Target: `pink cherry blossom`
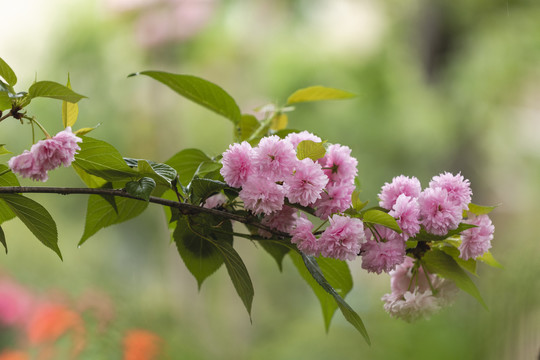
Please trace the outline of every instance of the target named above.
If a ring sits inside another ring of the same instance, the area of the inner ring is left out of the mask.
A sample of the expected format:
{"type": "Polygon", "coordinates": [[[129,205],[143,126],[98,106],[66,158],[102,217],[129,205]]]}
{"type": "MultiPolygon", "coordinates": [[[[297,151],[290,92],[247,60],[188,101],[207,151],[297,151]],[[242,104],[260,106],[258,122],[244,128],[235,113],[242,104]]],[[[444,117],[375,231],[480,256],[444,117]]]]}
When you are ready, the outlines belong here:
{"type": "Polygon", "coordinates": [[[284,202],[284,190],[282,186],[277,184],[273,181],[263,177],[255,176],[255,175],[248,178],[239,194],[239,196],[244,203],[244,207],[257,215],[263,213],[267,215],[282,209],[284,202]]]}
{"type": "Polygon", "coordinates": [[[303,206],[307,206],[313,203],[317,200],[321,198],[321,193],[328,181],[327,177],[324,173],[320,165],[309,158],[305,158],[297,163],[294,173],[292,176],[286,178],[283,184],[286,192],[287,197],[291,203],[298,203],[303,206]]]}
{"type": "Polygon", "coordinates": [[[23,154],[13,157],[9,160],[8,164],[12,171],[26,178],[30,178],[36,181],[46,181],[48,178],[48,171],[56,168],[61,165],[68,166],[73,162],[75,153],[80,149],[77,143],[83,141],[73,134],[70,127],[68,127],[60,132],[52,138],[39,141],[31,147],[30,151],[25,150],[23,154]]]}
{"type": "Polygon", "coordinates": [[[345,183],[349,182],[353,183],[358,171],[357,168],[358,163],[356,159],[350,155],[352,150],[348,147],[337,144],[333,144],[328,147],[326,154],[323,158],[319,160],[324,169],[325,174],[326,174],[331,182],[338,182],[345,183]]]}
{"type": "Polygon", "coordinates": [[[226,203],[228,199],[227,198],[223,193],[218,193],[216,194],[211,196],[206,199],[203,205],[204,208],[215,208],[220,206],[226,203]]]}
{"type": "Polygon", "coordinates": [[[403,194],[412,198],[416,198],[420,195],[421,189],[421,185],[419,180],[415,177],[410,178],[401,174],[400,176],[394,177],[391,183],[385,183],[381,190],[381,193],[378,195],[380,200],[379,205],[386,209],[391,210],[395,203],[398,197],[403,194]]]}
{"type": "Polygon", "coordinates": [[[416,198],[413,198],[402,193],[396,200],[394,205],[389,213],[392,217],[396,218],[397,222],[404,234],[408,237],[412,237],[417,234],[420,230],[420,221],[419,219],[420,209],[416,198]]]}
{"type": "Polygon", "coordinates": [[[374,240],[370,240],[361,245],[362,264],[362,268],[370,272],[375,272],[379,274],[383,271],[388,272],[394,269],[399,264],[403,263],[405,255],[405,243],[402,238],[398,236],[394,239],[383,242],[378,242],[374,240]]]}
{"type": "Polygon", "coordinates": [[[321,193],[321,199],[317,200],[313,206],[316,207],[315,215],[322,219],[325,220],[331,215],[338,212],[342,212],[346,210],[351,206],[352,200],[351,196],[356,187],[351,183],[329,183],[326,188],[326,192],[321,193]]]}
{"type": "Polygon", "coordinates": [[[254,152],[250,144],[245,141],[239,144],[237,143],[230,145],[228,150],[224,152],[222,160],[223,166],[220,172],[227,184],[233,187],[239,187],[243,185],[247,179],[253,172],[252,160],[254,152]]]}
{"type": "Polygon", "coordinates": [[[319,239],[321,254],[326,257],[344,260],[354,260],[359,253],[361,244],[366,241],[364,231],[363,223],[360,219],[337,215],[333,215],[329,220],[330,224],[325,230],[319,239]]]}
{"type": "MultiPolygon", "coordinates": [[[[285,233],[290,233],[295,225],[298,218],[296,209],[289,206],[284,205],[282,209],[264,217],[261,221],[261,224],[266,225],[272,228],[285,233]]],[[[270,232],[260,229],[258,231],[258,234],[264,237],[269,238],[273,235],[270,232]]]]}
{"type": "Polygon", "coordinates": [[[482,255],[491,248],[491,242],[493,239],[494,227],[488,215],[483,215],[473,216],[463,222],[466,223],[478,226],[477,227],[468,229],[461,233],[462,242],[459,247],[460,253],[460,258],[467,260],[470,258],[475,258],[482,255]]]}
{"type": "Polygon", "coordinates": [[[429,184],[429,187],[434,188],[441,188],[446,190],[448,194],[449,200],[459,206],[463,209],[468,209],[468,205],[471,201],[472,192],[469,180],[464,179],[464,177],[460,174],[454,176],[453,174],[446,172],[444,173],[433,177],[429,184]]]}
{"type": "Polygon", "coordinates": [[[308,140],[310,140],[314,142],[322,142],[322,139],[315,135],[307,131],[301,131],[303,132],[295,133],[291,133],[286,136],[284,140],[288,141],[292,144],[294,149],[296,149],[298,145],[301,141],[308,140]]]}
{"type": "Polygon", "coordinates": [[[263,176],[276,181],[283,181],[284,179],[292,174],[294,168],[298,161],[295,150],[290,142],[280,139],[277,135],[272,135],[261,139],[258,145],[254,150],[253,163],[259,173],[263,176]]]}
{"type": "Polygon", "coordinates": [[[420,208],[420,216],[422,225],[425,227],[427,232],[436,235],[444,235],[450,230],[456,229],[462,219],[462,208],[451,201],[446,190],[442,188],[427,188],[419,196],[418,201],[420,208]]]}
{"type": "Polygon", "coordinates": [[[297,245],[298,249],[307,255],[318,256],[320,252],[318,240],[312,232],[313,228],[313,224],[302,213],[302,216],[297,219],[294,227],[290,232],[292,236],[291,242],[297,245]]]}

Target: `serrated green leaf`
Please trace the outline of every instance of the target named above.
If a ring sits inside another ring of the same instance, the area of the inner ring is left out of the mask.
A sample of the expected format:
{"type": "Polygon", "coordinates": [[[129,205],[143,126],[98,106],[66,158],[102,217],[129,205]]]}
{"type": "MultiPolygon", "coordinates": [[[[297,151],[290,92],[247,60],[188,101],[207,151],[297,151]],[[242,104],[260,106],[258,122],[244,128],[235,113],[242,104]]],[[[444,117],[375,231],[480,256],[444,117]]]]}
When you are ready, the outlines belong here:
{"type": "Polygon", "coordinates": [[[33,200],[18,194],[1,194],[0,196],[8,205],[15,214],[37,238],[38,240],[51,249],[62,259],[62,256],[57,244],[58,240],[56,224],[51,216],[45,208],[33,200]]]}
{"type": "Polygon", "coordinates": [[[422,226],[420,231],[413,239],[417,241],[423,242],[436,241],[440,241],[448,239],[450,237],[459,235],[463,231],[471,228],[478,227],[475,225],[463,223],[460,223],[456,229],[450,230],[447,234],[443,235],[436,235],[428,233],[422,226]]]}
{"type": "Polygon", "coordinates": [[[436,249],[432,249],[425,254],[422,259],[422,262],[428,272],[437,274],[446,279],[453,281],[458,287],[477,299],[482,306],[487,309],[487,306],[481,296],[475,284],[466,273],[451,256],[440,250],[436,249]]]}
{"type": "Polygon", "coordinates": [[[172,183],[177,177],[177,171],[169,165],[161,163],[157,163],[149,160],[138,160],[137,165],[138,170],[141,175],[150,177],[160,184],[170,187],[172,183]]]}
{"type": "Polygon", "coordinates": [[[220,250],[211,242],[205,239],[206,236],[212,236],[218,241],[227,243],[232,246],[233,241],[232,230],[232,225],[230,221],[224,221],[221,219],[217,219],[207,214],[197,214],[190,218],[191,225],[188,225],[187,217],[183,216],[179,217],[173,235],[173,239],[185,265],[197,280],[199,291],[204,280],[220,268],[224,262],[224,258],[220,250]],[[208,231],[216,227],[229,234],[208,231]],[[203,237],[200,236],[190,230],[190,226],[194,226],[203,237]]]}
{"type": "Polygon", "coordinates": [[[142,71],[129,76],[140,75],[146,75],[164,84],[182,96],[198,104],[227,118],[236,124],[240,121],[241,115],[240,110],[234,99],[224,90],[216,84],[195,76],[176,74],[158,71],[142,71]]]}
{"type": "Polygon", "coordinates": [[[17,82],[17,78],[14,72],[8,64],[1,58],[0,59],[0,75],[10,86],[14,86],[17,82]]]}
{"type": "Polygon", "coordinates": [[[3,231],[1,225],[0,227],[0,244],[1,242],[3,246],[4,244],[4,249],[6,249],[6,253],[7,255],[8,251],[6,239],[6,235],[4,233],[4,229],[3,231]]]}
{"type": "Polygon", "coordinates": [[[482,215],[490,213],[490,212],[496,208],[498,207],[496,206],[483,206],[470,203],[468,206],[469,210],[467,210],[471,213],[475,215],[482,215]]]}
{"type": "Polygon", "coordinates": [[[498,268],[504,268],[502,264],[501,264],[495,259],[490,251],[488,251],[483,254],[483,255],[476,258],[477,261],[480,261],[490,266],[498,268]]]}
{"type": "Polygon", "coordinates": [[[79,243],[80,246],[89,238],[103,228],[129,220],[141,214],[146,208],[148,204],[147,202],[125,198],[116,198],[117,212],[109,202],[102,197],[97,195],[90,195],[88,201],[86,218],[84,232],[79,243]]]}
{"type": "Polygon", "coordinates": [[[260,123],[255,116],[247,114],[242,114],[239,122],[235,125],[234,132],[234,138],[235,142],[241,142],[249,139],[254,132],[260,127],[260,123]]]}
{"type": "Polygon", "coordinates": [[[376,224],[384,226],[389,228],[399,233],[402,232],[396,220],[392,216],[385,212],[380,210],[375,209],[371,209],[363,212],[363,221],[367,223],[376,224]]]}
{"type": "Polygon", "coordinates": [[[312,86],[298,90],[291,95],[287,100],[287,104],[291,104],[305,102],[328,100],[332,100],[347,99],[352,98],[357,96],[352,93],[338,89],[321,86],[312,86]]]}
{"type": "MultiPolygon", "coordinates": [[[[64,128],[73,126],[78,118],[78,114],[79,110],[78,108],[78,104],[70,102],[64,100],[62,104],[62,119],[64,128]]],[[[68,79],[66,87],[69,89],[73,89],[71,87],[69,73],[68,75],[68,79]]]]}
{"type": "Polygon", "coordinates": [[[76,103],[83,98],[87,98],[86,97],[77,93],[65,86],[61,84],[51,81],[38,81],[31,85],[28,92],[29,98],[31,99],[39,97],[44,97],[57,99],[67,101],[72,103],[76,103]]]}
{"type": "Polygon", "coordinates": [[[0,111],[2,111],[13,108],[12,107],[12,101],[8,94],[8,92],[4,91],[0,91],[0,111]]]}
{"type": "Polygon", "coordinates": [[[316,142],[309,140],[302,140],[298,145],[296,150],[297,152],[297,158],[300,160],[307,158],[309,158],[315,161],[325,156],[326,150],[322,142],[316,142]]]}
{"type": "Polygon", "coordinates": [[[150,198],[152,192],[156,186],[156,182],[152,178],[144,177],[136,181],[130,181],[126,183],[125,188],[128,193],[139,198],[143,199],[148,202],[150,198]]]}
{"type": "Polygon", "coordinates": [[[371,343],[366,329],[360,317],[344,300],[341,294],[346,295],[352,287],[352,279],[346,263],[338,260],[320,257],[316,260],[314,257],[301,254],[301,259],[304,264],[303,270],[298,260],[299,254],[291,252],[291,257],[296,266],[301,274],[315,292],[320,301],[323,308],[323,312],[328,329],[329,323],[337,305],[347,321],[355,327],[364,338],[367,343],[371,343]],[[322,289],[331,297],[323,296],[319,289],[322,289]],[[312,278],[306,277],[304,268],[308,271],[312,278]],[[317,262],[320,261],[325,270],[324,272],[317,262]],[[329,315],[328,323],[326,320],[329,315]],[[315,280],[315,285],[312,280],[315,280]],[[334,305],[334,310],[331,309],[334,305]]]}
{"type": "Polygon", "coordinates": [[[137,177],[137,172],[128,166],[118,151],[111,145],[103,141],[88,137],[82,137],[83,141],[80,145],[81,149],[75,156],[75,161],[71,164],[79,167],[84,171],[92,175],[97,176],[109,181],[116,181],[125,180],[137,177]]]}
{"type": "Polygon", "coordinates": [[[168,159],[165,163],[173,168],[177,171],[180,183],[184,186],[188,185],[201,164],[201,163],[206,162],[213,162],[210,158],[200,150],[196,149],[185,149],[173,155],[169,160],[168,159]]]}
{"type": "Polygon", "coordinates": [[[4,144],[0,144],[0,155],[11,154],[12,154],[12,152],[6,149],[4,144]]]}

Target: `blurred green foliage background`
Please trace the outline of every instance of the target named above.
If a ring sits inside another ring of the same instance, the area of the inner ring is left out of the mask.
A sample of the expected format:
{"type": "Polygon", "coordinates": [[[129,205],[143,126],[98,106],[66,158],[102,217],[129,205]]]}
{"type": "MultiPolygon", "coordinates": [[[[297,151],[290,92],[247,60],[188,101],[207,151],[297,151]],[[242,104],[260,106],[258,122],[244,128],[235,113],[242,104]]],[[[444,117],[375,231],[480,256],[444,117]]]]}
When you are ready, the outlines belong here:
{"type": "MultiPolygon", "coordinates": [[[[126,224],[102,230],[78,250],[76,245],[84,227],[86,197],[37,196],[58,221],[63,263],[15,220],[4,225],[10,251],[2,260],[1,269],[26,285],[44,292],[57,289],[75,298],[92,288],[109,293],[117,307],[114,328],[145,327],[165,338],[171,359],[527,359],[535,358],[540,351],[540,244],[536,231],[540,210],[540,2],[532,0],[416,0],[410,1],[382,0],[104,0],[82,1],[54,0],[22,0],[0,3],[1,57],[11,65],[19,77],[19,92],[36,78],[65,82],[69,71],[73,89],[89,97],[79,103],[80,113],[76,128],[103,124],[90,135],[110,142],[125,156],[164,161],[182,148],[197,147],[212,155],[220,154],[232,140],[232,125],[226,120],[179,97],[161,84],[144,77],[127,78],[128,73],[144,70],[162,70],[200,76],[218,84],[234,96],[245,113],[269,102],[283,102],[296,89],[312,85],[336,87],[359,94],[354,100],[299,105],[289,117],[289,127],[311,131],[331,141],[350,146],[358,159],[363,198],[374,204],[381,185],[400,174],[418,177],[426,187],[431,177],[445,170],[462,174],[472,182],[475,204],[503,204],[492,214],[496,230],[492,253],[506,267],[502,270],[481,267],[477,283],[490,309],[488,313],[467,294],[461,294],[455,305],[426,321],[409,324],[388,317],[379,298],[389,290],[389,276],[365,274],[358,261],[351,264],[355,285],[347,300],[363,318],[374,344],[370,348],[340,314],[336,315],[329,333],[325,333],[318,303],[287,258],[282,275],[271,257],[242,238],[235,241],[255,284],[252,325],[223,268],[205,282],[200,292],[169,239],[166,222],[158,206],[126,224]]],[[[31,145],[30,129],[12,120],[1,123],[0,142],[16,153],[31,145]]],[[[36,100],[29,109],[53,134],[61,129],[61,102],[36,100]]],[[[50,185],[83,185],[70,168],[51,172],[50,185]]],[[[109,341],[96,339],[91,359],[115,352],[114,334],[109,341]]]]}

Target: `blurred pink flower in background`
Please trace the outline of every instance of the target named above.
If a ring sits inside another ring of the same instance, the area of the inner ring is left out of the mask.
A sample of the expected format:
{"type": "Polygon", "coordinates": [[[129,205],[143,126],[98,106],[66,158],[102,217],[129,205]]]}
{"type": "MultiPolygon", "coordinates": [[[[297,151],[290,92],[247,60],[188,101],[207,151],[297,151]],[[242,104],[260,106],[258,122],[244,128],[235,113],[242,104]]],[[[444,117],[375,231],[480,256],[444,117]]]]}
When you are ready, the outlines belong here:
{"type": "Polygon", "coordinates": [[[130,12],[137,12],[137,18],[135,21],[135,30],[137,42],[144,48],[151,48],[166,44],[173,42],[180,42],[191,38],[200,32],[209,22],[216,8],[217,0],[108,0],[107,4],[110,11],[119,14],[130,12]]]}
{"type": "Polygon", "coordinates": [[[28,290],[6,277],[0,277],[0,324],[7,326],[23,326],[28,319],[32,311],[33,305],[33,301],[32,296],[28,290]]]}

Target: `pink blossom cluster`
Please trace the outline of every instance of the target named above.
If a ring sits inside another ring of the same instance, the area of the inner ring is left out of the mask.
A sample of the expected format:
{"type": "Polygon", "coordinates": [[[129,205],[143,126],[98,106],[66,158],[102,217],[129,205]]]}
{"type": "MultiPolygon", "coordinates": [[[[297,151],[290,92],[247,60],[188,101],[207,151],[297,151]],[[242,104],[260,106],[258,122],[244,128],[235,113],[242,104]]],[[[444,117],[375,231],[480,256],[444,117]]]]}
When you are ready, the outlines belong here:
{"type": "Polygon", "coordinates": [[[75,153],[81,148],[76,144],[82,141],[80,138],[73,134],[70,127],[68,127],[51,138],[39,141],[31,147],[30,151],[26,150],[20,155],[11,158],[8,163],[11,170],[25,178],[31,178],[32,180],[45,182],[48,178],[48,171],[56,168],[61,165],[68,166],[73,162],[75,153]]]}
{"type": "Polygon", "coordinates": [[[440,310],[442,308],[452,303],[458,290],[454,283],[443,279],[433,274],[426,274],[422,268],[415,265],[411,257],[405,257],[404,261],[394,270],[390,272],[391,278],[391,293],[383,295],[382,299],[385,303],[383,308],[393,317],[400,318],[408,322],[411,322],[423,317],[428,317],[440,310]]]}
{"type": "MultiPolygon", "coordinates": [[[[351,149],[346,146],[335,144],[329,145],[324,156],[316,161],[309,158],[298,159],[296,150],[300,142],[307,140],[321,142],[320,138],[306,131],[298,133],[291,133],[284,140],[275,135],[262,138],[257,146],[253,147],[247,142],[233,144],[223,153],[221,174],[228,185],[240,188],[239,197],[243,202],[244,208],[256,215],[262,215],[262,223],[278,230],[291,234],[293,243],[297,244],[300,250],[310,255],[320,255],[345,260],[352,260],[359,254],[361,244],[366,241],[362,220],[339,215],[351,206],[351,196],[355,188],[354,181],[357,174],[357,160],[351,156],[351,149]],[[306,217],[298,217],[296,209],[285,205],[285,198],[290,203],[312,208],[315,214],[323,220],[328,220],[330,224],[318,238],[313,233],[313,224],[306,217]]],[[[261,231],[261,236],[271,236],[267,232],[261,231]]]]}

